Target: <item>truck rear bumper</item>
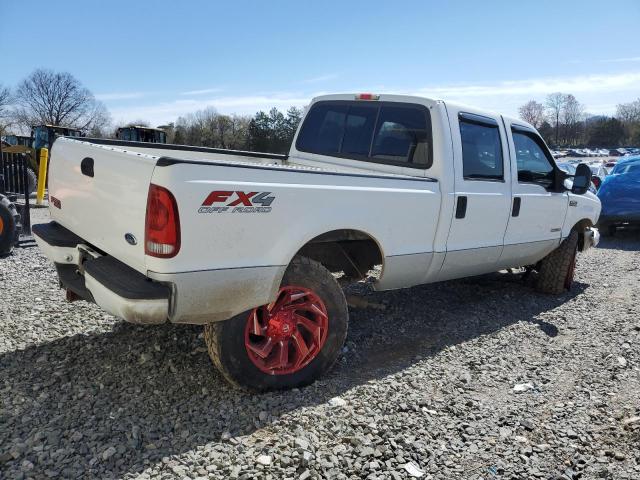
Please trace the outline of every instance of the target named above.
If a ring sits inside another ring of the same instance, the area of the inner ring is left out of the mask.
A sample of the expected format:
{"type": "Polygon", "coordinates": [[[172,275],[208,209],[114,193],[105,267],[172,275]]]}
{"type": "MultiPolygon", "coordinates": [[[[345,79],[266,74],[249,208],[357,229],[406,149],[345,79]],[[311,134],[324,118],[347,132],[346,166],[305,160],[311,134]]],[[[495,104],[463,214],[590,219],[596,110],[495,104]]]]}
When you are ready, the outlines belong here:
{"type": "Polygon", "coordinates": [[[34,237],[43,253],[55,263],[62,288],[67,289],[69,299],[83,299],[97,304],[109,313],[132,323],[156,324],[168,321],[176,323],[201,324],[224,320],[257,306],[270,303],[275,297],[287,266],[267,266],[214,269],[188,272],[164,273],[149,271],[145,275],[110,256],[93,252],[96,256],[86,255],[91,249],[84,240],[55,222],[33,226],[34,237]]]}
{"type": "Polygon", "coordinates": [[[84,243],[82,239],[55,222],[47,224],[33,225],[34,236],[43,253],[55,263],[61,287],[70,292],[69,298],[82,299],[96,303],[106,311],[129,322],[148,324],[165,323],[168,318],[171,289],[166,285],[153,281],[142,274],[110,256],[83,256],[84,243]]]}

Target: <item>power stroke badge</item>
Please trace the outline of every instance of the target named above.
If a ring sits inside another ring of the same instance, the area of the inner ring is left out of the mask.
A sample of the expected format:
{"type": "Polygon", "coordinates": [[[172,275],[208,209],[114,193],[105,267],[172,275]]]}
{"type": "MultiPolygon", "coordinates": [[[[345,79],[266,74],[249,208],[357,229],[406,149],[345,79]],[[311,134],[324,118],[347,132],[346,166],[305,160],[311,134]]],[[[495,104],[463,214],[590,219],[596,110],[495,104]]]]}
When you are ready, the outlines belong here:
{"type": "Polygon", "coordinates": [[[232,191],[213,191],[206,197],[197,213],[270,213],[272,208],[271,205],[276,197],[270,194],[273,192],[254,192],[232,191]],[[216,204],[224,204],[222,205],[214,205],[216,204]]]}

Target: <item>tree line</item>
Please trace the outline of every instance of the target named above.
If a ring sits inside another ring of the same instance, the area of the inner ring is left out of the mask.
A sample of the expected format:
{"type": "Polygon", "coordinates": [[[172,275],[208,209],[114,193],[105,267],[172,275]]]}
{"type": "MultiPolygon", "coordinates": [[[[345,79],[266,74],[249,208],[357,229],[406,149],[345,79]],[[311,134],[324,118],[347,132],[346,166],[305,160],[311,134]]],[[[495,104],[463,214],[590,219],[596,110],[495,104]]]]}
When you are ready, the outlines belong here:
{"type": "MultiPolygon", "coordinates": [[[[33,125],[51,124],[77,129],[91,137],[115,137],[118,126],[149,126],[149,122],[141,120],[114,126],[106,107],[70,73],[60,73],[45,69],[37,69],[13,89],[0,85],[0,136],[12,131],[28,133],[33,125]]],[[[247,150],[275,153],[287,153],[302,115],[302,109],[293,106],[284,113],[273,107],[269,112],[258,111],[254,116],[220,114],[214,108],[210,107],[181,117],[174,122],[159,127],[166,131],[169,143],[230,149],[247,150]]]]}
{"type": "Polygon", "coordinates": [[[634,101],[617,105],[615,116],[591,115],[585,112],[584,105],[579,102],[574,95],[557,92],[548,95],[542,104],[535,100],[530,100],[519,108],[520,117],[535,127],[540,133],[548,144],[556,148],[571,147],[609,147],[636,146],[640,145],[640,98],[634,101]]]}
{"type": "Polygon", "coordinates": [[[290,107],[285,114],[274,107],[267,113],[259,110],[254,116],[232,115],[219,114],[214,108],[210,107],[179,118],[176,122],[161,127],[167,132],[167,138],[169,143],[239,150],[245,150],[275,153],[287,153],[303,113],[302,109],[295,107],[290,107]]]}
{"type": "MultiPolygon", "coordinates": [[[[116,131],[107,108],[71,74],[38,68],[13,89],[0,85],[0,135],[10,130],[28,132],[32,125],[50,124],[79,129],[91,137],[114,137],[116,131]]],[[[611,147],[640,145],[640,98],[631,102],[617,105],[616,114],[612,116],[589,115],[574,95],[557,92],[547,96],[542,103],[532,99],[519,108],[520,117],[536,127],[548,144],[557,148],[568,147],[611,147]]],[[[169,143],[231,149],[278,153],[287,153],[302,115],[302,109],[293,106],[284,113],[273,107],[269,112],[261,111],[252,116],[219,114],[214,108],[209,107],[178,118],[175,122],[159,127],[166,131],[169,143]]],[[[149,125],[143,119],[127,125],[149,125]]]]}

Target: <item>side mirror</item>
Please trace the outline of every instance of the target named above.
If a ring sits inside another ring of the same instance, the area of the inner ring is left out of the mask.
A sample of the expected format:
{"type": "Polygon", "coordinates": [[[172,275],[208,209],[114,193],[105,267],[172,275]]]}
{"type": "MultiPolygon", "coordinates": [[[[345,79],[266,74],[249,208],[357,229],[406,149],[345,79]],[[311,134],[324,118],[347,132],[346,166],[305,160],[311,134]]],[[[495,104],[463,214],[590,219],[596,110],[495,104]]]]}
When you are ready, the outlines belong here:
{"type": "Polygon", "coordinates": [[[571,191],[575,194],[581,195],[587,192],[591,183],[591,176],[592,176],[590,168],[585,164],[580,164],[577,168],[573,180],[573,185],[571,191]]]}

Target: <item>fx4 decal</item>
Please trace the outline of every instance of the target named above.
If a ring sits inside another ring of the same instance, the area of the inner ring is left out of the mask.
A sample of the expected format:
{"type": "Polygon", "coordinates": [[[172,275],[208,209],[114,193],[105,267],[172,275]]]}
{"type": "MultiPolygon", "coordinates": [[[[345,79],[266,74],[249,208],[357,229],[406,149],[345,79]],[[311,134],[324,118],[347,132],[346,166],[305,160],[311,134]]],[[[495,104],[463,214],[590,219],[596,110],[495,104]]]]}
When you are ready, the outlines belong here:
{"type": "Polygon", "coordinates": [[[231,191],[213,191],[206,197],[197,213],[269,213],[272,209],[271,205],[276,198],[269,192],[253,192],[231,191]],[[222,205],[214,205],[216,204],[224,204],[222,205]]]}

